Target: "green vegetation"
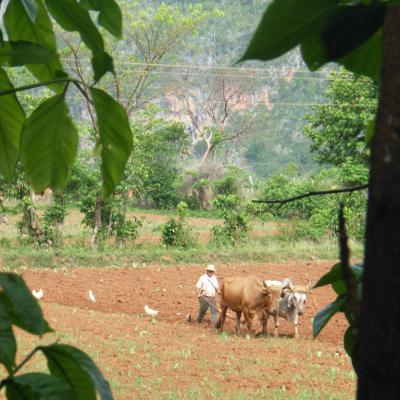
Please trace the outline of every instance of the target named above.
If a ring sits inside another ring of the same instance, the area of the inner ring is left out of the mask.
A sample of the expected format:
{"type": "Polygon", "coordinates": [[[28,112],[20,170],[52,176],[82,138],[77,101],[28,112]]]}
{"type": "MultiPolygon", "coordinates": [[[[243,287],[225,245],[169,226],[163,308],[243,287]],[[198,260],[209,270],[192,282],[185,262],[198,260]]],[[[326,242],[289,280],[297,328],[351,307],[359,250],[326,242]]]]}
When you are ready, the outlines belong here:
{"type": "MultiPolygon", "coordinates": [[[[320,312],[314,322],[315,333],[319,332],[330,317],[337,312],[344,312],[350,325],[344,337],[345,347],[352,359],[358,375],[357,398],[362,399],[387,397],[400,390],[397,378],[391,377],[390,372],[395,366],[393,348],[397,342],[397,335],[383,331],[377,334],[384,321],[387,326],[395,325],[397,311],[391,309],[390,316],[374,316],[374,309],[378,310],[388,302],[395,301],[395,293],[388,298],[387,294],[397,289],[397,283],[386,286],[384,277],[397,275],[397,270],[392,261],[399,259],[398,247],[400,243],[400,208],[398,183],[400,179],[398,135],[399,102],[400,76],[397,68],[400,64],[400,54],[397,50],[396,42],[400,36],[399,22],[400,12],[398,1],[327,1],[275,0],[269,4],[255,33],[242,59],[273,60],[299,45],[304,61],[311,70],[316,70],[333,60],[354,73],[364,75],[379,83],[379,112],[371,119],[360,111],[348,110],[341,116],[341,107],[328,110],[327,114],[314,116],[308,135],[315,141],[314,149],[320,152],[320,161],[343,164],[366,162],[368,154],[361,138],[371,146],[367,224],[365,239],[365,259],[360,270],[350,266],[346,232],[342,208],[340,216],[340,265],[332,268],[331,273],[321,279],[326,284],[331,284],[338,295],[337,300],[320,312]],[[328,117],[337,120],[338,115],[346,124],[333,124],[328,117]],[[376,351],[370,354],[370,345],[373,340],[376,351]],[[320,135],[322,130],[333,141],[327,140],[320,135]],[[379,364],[379,371],[372,366],[379,364]]],[[[374,106],[374,96],[370,97],[371,87],[368,83],[365,87],[367,94],[361,98],[362,109],[366,105],[374,106]]],[[[346,98],[352,99],[352,92],[347,92],[346,98]]],[[[350,181],[358,180],[350,175],[350,181]]]]}

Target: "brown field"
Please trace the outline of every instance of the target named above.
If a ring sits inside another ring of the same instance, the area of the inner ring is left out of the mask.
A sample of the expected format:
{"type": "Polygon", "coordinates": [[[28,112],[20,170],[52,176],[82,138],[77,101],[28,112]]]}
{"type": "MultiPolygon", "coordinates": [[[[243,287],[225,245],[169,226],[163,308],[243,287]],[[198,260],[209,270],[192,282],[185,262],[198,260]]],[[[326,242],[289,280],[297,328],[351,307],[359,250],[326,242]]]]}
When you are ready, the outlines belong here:
{"type": "MultiPolygon", "coordinates": [[[[343,349],[342,341],[346,323],[341,315],[334,318],[316,340],[312,339],[312,317],[320,309],[334,299],[334,294],[328,287],[310,291],[305,314],[301,319],[300,339],[294,340],[290,326],[282,320],[279,338],[249,336],[244,327],[242,335],[234,334],[233,320],[227,319],[226,332],[219,334],[207,321],[199,326],[195,323],[186,323],[186,314],[197,315],[197,302],[194,286],[199,275],[203,273],[204,265],[172,265],[164,267],[157,265],[137,265],[133,263],[131,268],[103,268],[27,269],[21,271],[30,289],[44,289],[44,296],[41,302],[46,318],[57,333],[46,336],[43,340],[49,342],[59,339],[63,342],[77,345],[94,358],[111,384],[116,399],[210,399],[214,398],[235,399],[348,399],[354,398],[355,380],[351,364],[343,349]],[[156,320],[145,315],[143,308],[145,304],[160,311],[156,320]],[[95,294],[97,302],[90,302],[87,295],[90,288],[95,294]]],[[[253,274],[264,279],[280,279],[291,276],[295,284],[304,284],[308,278],[314,282],[332,266],[333,262],[294,262],[279,264],[243,264],[217,265],[217,276],[221,280],[225,277],[246,274],[253,274]]],[[[21,356],[38,341],[22,333],[21,356]]],[[[38,360],[30,367],[37,370],[44,367],[44,360],[38,360]]]]}

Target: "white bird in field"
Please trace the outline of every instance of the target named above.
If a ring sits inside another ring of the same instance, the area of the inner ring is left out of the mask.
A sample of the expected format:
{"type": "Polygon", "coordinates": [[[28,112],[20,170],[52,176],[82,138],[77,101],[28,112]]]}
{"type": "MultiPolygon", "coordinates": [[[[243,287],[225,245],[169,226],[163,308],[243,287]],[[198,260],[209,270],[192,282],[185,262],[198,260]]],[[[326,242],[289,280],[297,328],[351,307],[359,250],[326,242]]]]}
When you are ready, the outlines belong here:
{"type": "Polygon", "coordinates": [[[149,305],[145,305],[144,308],[144,312],[145,310],[146,314],[152,317],[156,317],[158,315],[158,311],[154,310],[149,307],[147,306],[149,305]]]}
{"type": "Polygon", "coordinates": [[[88,291],[89,299],[93,302],[97,301],[96,300],[96,299],[93,292],[91,291],[93,290],[90,290],[88,291]]]}
{"type": "Polygon", "coordinates": [[[37,290],[33,289],[32,291],[32,295],[37,299],[39,300],[43,297],[43,293],[44,294],[42,289],[37,290]]]}

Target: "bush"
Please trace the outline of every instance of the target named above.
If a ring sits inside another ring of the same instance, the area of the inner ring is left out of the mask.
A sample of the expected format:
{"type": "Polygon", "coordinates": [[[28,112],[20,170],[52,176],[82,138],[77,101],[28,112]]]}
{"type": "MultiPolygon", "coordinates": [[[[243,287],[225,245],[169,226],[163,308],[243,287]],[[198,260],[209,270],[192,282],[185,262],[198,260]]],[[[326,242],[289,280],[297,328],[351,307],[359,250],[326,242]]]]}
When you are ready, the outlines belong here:
{"type": "Polygon", "coordinates": [[[180,202],[177,207],[178,219],[171,218],[163,225],[162,230],[162,243],[167,246],[182,248],[187,248],[192,247],[197,243],[197,238],[189,227],[187,227],[185,223],[185,219],[187,215],[188,207],[185,202],[180,202]]]}
{"type": "Polygon", "coordinates": [[[212,229],[212,242],[218,246],[233,246],[247,238],[250,229],[249,224],[249,215],[246,209],[241,206],[240,199],[234,195],[218,195],[213,202],[214,207],[218,210],[220,215],[224,219],[224,224],[215,226],[212,229]]]}
{"type": "MultiPolygon", "coordinates": [[[[364,238],[365,230],[366,197],[363,192],[355,192],[350,194],[346,193],[341,194],[313,196],[279,205],[264,204],[263,211],[274,217],[294,220],[293,231],[287,234],[292,236],[317,240],[324,236],[337,237],[337,215],[340,202],[345,203],[345,216],[348,226],[349,237],[360,239],[364,238]]],[[[270,200],[280,200],[311,192],[342,187],[346,184],[343,181],[342,169],[332,168],[309,177],[301,179],[297,176],[283,171],[272,177],[264,184],[262,198],[270,200]]]]}

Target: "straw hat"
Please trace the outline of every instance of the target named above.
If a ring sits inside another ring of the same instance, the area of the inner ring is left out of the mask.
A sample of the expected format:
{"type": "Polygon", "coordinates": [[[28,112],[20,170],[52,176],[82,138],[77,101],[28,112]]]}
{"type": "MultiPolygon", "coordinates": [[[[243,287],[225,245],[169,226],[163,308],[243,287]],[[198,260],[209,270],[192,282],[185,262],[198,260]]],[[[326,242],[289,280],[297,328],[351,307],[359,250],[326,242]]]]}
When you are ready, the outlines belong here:
{"type": "Polygon", "coordinates": [[[215,265],[213,264],[208,264],[206,270],[209,271],[215,272],[215,265]]]}

